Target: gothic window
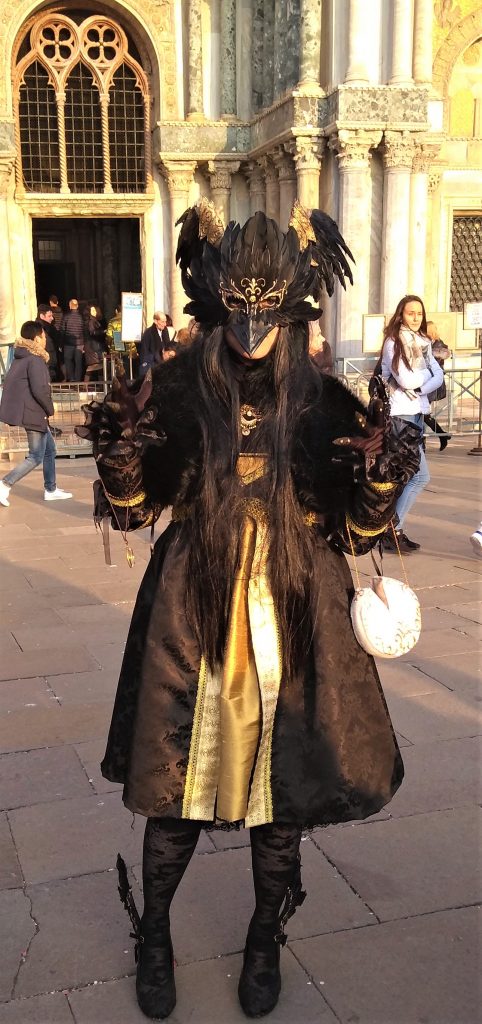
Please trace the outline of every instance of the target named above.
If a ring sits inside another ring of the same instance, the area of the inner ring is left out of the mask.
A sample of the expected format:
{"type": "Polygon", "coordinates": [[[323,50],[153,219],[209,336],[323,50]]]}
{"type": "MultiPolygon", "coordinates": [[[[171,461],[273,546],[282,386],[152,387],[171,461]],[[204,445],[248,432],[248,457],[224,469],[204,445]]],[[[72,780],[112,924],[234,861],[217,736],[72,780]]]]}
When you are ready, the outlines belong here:
{"type": "Polygon", "coordinates": [[[22,159],[18,163],[17,188],[30,192],[121,193],[143,192],[149,188],[151,180],[148,81],[134,50],[121,27],[102,16],[91,16],[77,22],[62,14],[50,14],[36,20],[20,48],[15,77],[17,100],[16,118],[17,144],[22,159]]]}

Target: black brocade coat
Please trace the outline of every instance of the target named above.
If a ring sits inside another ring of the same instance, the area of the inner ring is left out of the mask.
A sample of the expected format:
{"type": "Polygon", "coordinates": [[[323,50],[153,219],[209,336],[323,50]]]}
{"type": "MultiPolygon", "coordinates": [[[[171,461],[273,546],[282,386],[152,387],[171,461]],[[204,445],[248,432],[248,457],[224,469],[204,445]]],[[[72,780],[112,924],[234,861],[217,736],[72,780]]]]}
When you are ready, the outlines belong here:
{"type": "MultiPolygon", "coordinates": [[[[390,800],[403,779],[403,766],[373,658],[356,643],[348,611],[354,588],[344,552],[348,548],[345,516],[349,515],[358,552],[367,551],[391,517],[401,486],[379,488],[353,482],[353,474],[332,464],[334,438],[360,432],[354,414],[364,408],[338,381],[327,376],[308,388],[306,410],[300,417],[292,458],[292,473],[301,506],[317,514],[315,524],[306,528],[316,530],[311,608],[313,640],[293,677],[281,676],[270,712],[268,699],[262,714],[269,720],[259,744],[257,769],[253,771],[252,787],[258,791],[245,825],[256,825],[272,820],[310,827],[361,818],[374,814],[390,800]]],[[[207,670],[185,613],[186,574],[192,526],[189,518],[171,522],[158,541],[140,588],[131,623],[102,771],[107,779],[124,784],[123,801],[131,811],[147,816],[191,817],[216,823],[216,759],[219,743],[216,713],[219,690],[207,670]]],[[[199,488],[202,458],[196,385],[196,356],[189,350],[153,372],[153,392],[142,416],[144,429],[167,435],[163,447],[148,447],[141,460],[122,454],[122,445],[112,445],[97,462],[106,491],[119,502],[138,491],[146,497],[129,510],[129,528],[143,527],[166,506],[194,506],[199,488]]],[[[240,400],[255,405],[263,391],[262,367],[240,380],[240,400]]],[[[268,695],[273,693],[269,672],[264,682],[268,695]]],[[[117,503],[117,517],[124,509],[117,503]]]]}

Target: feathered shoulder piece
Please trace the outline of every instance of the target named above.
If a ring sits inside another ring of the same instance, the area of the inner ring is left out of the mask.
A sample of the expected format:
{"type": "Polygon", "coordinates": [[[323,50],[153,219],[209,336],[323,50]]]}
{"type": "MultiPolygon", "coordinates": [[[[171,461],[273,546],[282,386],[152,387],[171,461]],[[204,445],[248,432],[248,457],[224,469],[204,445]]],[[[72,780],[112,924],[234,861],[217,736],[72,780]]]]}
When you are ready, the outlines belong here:
{"type": "Polygon", "coordinates": [[[203,326],[209,328],[232,321],[234,314],[261,319],[266,323],[288,325],[296,322],[317,319],[321,312],[307,300],[310,295],[318,302],[323,288],[332,296],[336,277],[344,288],[347,280],[354,283],[348,260],[353,258],[334,221],[320,210],[307,211],[297,200],[292,211],[288,232],[283,232],[276,222],[257,211],[242,227],[232,220],[225,229],[212,203],[203,198],[197,205],[185,211],[177,223],[181,225],[176,256],[181,269],[183,287],[190,301],[184,310],[203,326]]]}

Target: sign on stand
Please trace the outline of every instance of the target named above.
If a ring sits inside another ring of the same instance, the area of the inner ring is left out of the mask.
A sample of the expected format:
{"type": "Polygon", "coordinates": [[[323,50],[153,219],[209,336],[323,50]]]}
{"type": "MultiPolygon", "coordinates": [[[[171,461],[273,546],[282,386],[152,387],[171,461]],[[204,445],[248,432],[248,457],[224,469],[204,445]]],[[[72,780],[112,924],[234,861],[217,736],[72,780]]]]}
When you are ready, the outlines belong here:
{"type": "Polygon", "coordinates": [[[464,317],[464,329],[475,329],[480,331],[482,328],[482,302],[470,302],[468,303],[464,303],[464,309],[463,313],[464,317]]]}
{"type": "Polygon", "coordinates": [[[122,342],[138,342],[141,340],[143,321],[143,293],[122,292],[122,297],[121,310],[122,314],[121,327],[122,342]]]}

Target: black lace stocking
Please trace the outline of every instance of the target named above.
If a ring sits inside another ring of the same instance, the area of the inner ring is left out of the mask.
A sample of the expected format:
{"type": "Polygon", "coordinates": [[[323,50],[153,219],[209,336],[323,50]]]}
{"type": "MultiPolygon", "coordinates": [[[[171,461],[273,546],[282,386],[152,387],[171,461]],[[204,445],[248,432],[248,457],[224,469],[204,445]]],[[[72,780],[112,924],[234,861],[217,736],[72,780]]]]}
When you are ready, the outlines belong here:
{"type": "Polygon", "coordinates": [[[281,906],[286,895],[288,887],[293,885],[294,880],[299,878],[299,865],[298,856],[301,837],[301,829],[295,826],[278,824],[268,824],[251,828],[251,847],[256,906],[250,927],[250,934],[255,933],[260,936],[273,937],[280,930],[278,925],[281,906]]]}
{"type": "Polygon", "coordinates": [[[169,910],[173,897],[194,852],[201,829],[201,823],[189,820],[166,818],[148,818],[145,829],[143,853],[143,872],[144,910],[142,918],[142,935],[159,938],[167,933],[169,926],[169,910]]]}

